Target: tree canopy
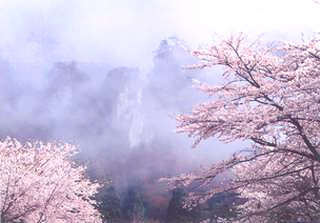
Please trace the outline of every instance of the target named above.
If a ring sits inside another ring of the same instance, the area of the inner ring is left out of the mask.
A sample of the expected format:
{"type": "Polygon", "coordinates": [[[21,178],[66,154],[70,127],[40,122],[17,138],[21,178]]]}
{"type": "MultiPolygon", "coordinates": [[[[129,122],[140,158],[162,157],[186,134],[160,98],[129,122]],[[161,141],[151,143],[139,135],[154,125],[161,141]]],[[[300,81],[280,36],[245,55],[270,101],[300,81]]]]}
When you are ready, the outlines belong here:
{"type": "Polygon", "coordinates": [[[74,146],[68,144],[54,143],[49,143],[45,144],[40,142],[23,144],[13,139],[8,138],[0,143],[0,213],[1,217],[0,222],[20,222],[31,223],[50,222],[61,223],[84,222],[100,222],[100,215],[93,206],[96,202],[91,199],[99,187],[99,184],[90,182],[84,175],[85,168],[76,164],[70,160],[70,157],[75,154],[76,150],[74,146]]]}
{"type": "Polygon", "coordinates": [[[320,40],[316,38],[300,43],[279,42],[278,44],[262,44],[260,40],[250,43],[242,34],[233,35],[229,38],[221,38],[213,45],[193,51],[193,55],[199,59],[200,63],[189,67],[196,69],[220,66],[224,69],[223,75],[225,83],[212,85],[196,82],[196,87],[211,97],[209,101],[195,107],[191,113],[177,116],[177,131],[196,138],[195,145],[211,137],[215,137],[227,143],[236,140],[244,140],[251,142],[250,146],[234,154],[228,159],[217,163],[197,174],[191,174],[169,179],[171,183],[178,185],[192,185],[199,184],[202,188],[190,194],[189,205],[191,206],[206,200],[215,194],[225,191],[237,191],[249,201],[240,207],[240,215],[233,219],[234,222],[286,222],[290,221],[319,222],[320,203],[319,199],[320,153],[320,40]],[[220,176],[224,176],[227,172],[232,179],[223,181],[220,176]]]}

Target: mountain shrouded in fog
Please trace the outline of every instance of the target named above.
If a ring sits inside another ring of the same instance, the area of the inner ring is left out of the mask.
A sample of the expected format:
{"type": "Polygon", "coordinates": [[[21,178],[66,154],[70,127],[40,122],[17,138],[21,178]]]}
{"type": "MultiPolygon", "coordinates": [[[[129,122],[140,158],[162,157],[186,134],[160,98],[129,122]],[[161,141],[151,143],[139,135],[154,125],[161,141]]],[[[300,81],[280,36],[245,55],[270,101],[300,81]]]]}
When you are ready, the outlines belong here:
{"type": "Polygon", "coordinates": [[[187,189],[182,187],[171,191],[157,179],[194,171],[220,160],[236,150],[245,148],[247,144],[239,141],[226,145],[210,138],[199,145],[196,150],[191,150],[192,140],[175,132],[175,114],[192,112],[192,106],[208,100],[191,86],[194,79],[216,84],[221,78],[216,70],[190,70],[183,67],[197,62],[180,45],[197,48],[198,44],[212,44],[212,34],[225,35],[239,31],[250,34],[247,38],[251,40],[261,33],[268,33],[267,39],[299,40],[303,32],[307,37],[319,31],[319,21],[314,17],[320,13],[314,1],[275,1],[229,0],[225,1],[199,0],[170,1],[120,0],[116,1],[100,0],[53,0],[42,1],[0,0],[0,140],[10,137],[16,138],[20,141],[61,141],[77,145],[81,153],[74,160],[89,167],[86,173],[91,179],[106,183],[95,198],[99,203],[98,208],[108,222],[118,223],[139,222],[155,223],[159,222],[170,223],[199,222],[208,218],[214,222],[220,217],[227,218],[236,214],[235,205],[243,202],[236,193],[219,193],[194,211],[183,209],[187,189]],[[168,36],[179,36],[189,44],[182,44],[178,38],[168,36]]]}
{"type": "MultiPolygon", "coordinates": [[[[88,173],[91,178],[107,183],[99,199],[111,200],[120,207],[101,206],[106,209],[107,214],[121,209],[121,218],[131,221],[136,217],[143,218],[164,218],[170,199],[170,195],[164,185],[158,183],[159,178],[165,176],[173,176],[179,173],[197,169],[202,161],[192,158],[195,154],[189,149],[190,143],[174,133],[174,121],[172,114],[190,110],[193,102],[202,100],[192,87],[191,78],[196,75],[201,78],[201,74],[196,74],[192,71],[182,69],[183,65],[192,62],[191,58],[170,39],[161,41],[159,47],[155,52],[152,70],[144,74],[137,68],[124,66],[115,68],[75,61],[57,62],[51,65],[43,75],[43,83],[39,86],[31,80],[25,82],[19,81],[19,73],[15,73],[15,69],[4,59],[0,61],[1,81],[0,137],[3,139],[8,136],[23,140],[56,140],[78,144],[81,152],[78,159],[88,165],[88,173]]],[[[207,161],[217,159],[213,157],[207,161]]]]}

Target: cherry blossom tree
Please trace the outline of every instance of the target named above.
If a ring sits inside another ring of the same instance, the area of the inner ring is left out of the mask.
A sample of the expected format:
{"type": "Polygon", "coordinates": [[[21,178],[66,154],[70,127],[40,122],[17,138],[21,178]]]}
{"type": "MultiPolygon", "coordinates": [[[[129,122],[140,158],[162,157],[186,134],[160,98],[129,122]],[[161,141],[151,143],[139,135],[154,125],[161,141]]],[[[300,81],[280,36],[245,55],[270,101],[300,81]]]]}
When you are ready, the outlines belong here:
{"type": "Polygon", "coordinates": [[[196,138],[194,146],[211,137],[215,137],[227,143],[238,140],[246,140],[250,146],[234,154],[228,159],[217,163],[197,174],[189,174],[167,180],[174,185],[197,186],[197,190],[191,193],[188,205],[193,206],[206,200],[215,194],[224,191],[236,191],[249,200],[240,207],[241,214],[233,222],[287,222],[292,221],[319,222],[320,204],[319,183],[320,169],[320,40],[316,37],[309,41],[297,44],[286,42],[274,44],[263,44],[259,40],[251,43],[241,34],[225,38],[221,38],[213,45],[193,51],[193,55],[200,60],[199,64],[193,65],[189,68],[199,69],[218,66],[223,68],[223,84],[210,85],[205,83],[196,83],[197,88],[209,96],[211,100],[195,107],[191,113],[177,116],[177,131],[196,138]],[[228,176],[227,180],[221,180],[221,176],[228,176]]]}
{"type": "Polygon", "coordinates": [[[43,143],[39,142],[22,144],[14,139],[8,138],[0,143],[0,210],[1,218],[0,222],[12,222],[36,223],[45,222],[50,223],[95,222],[101,222],[100,215],[93,206],[95,203],[92,197],[97,191],[99,184],[90,182],[84,175],[85,168],[74,163],[69,158],[77,152],[75,147],[69,144],[53,143],[43,143]]]}

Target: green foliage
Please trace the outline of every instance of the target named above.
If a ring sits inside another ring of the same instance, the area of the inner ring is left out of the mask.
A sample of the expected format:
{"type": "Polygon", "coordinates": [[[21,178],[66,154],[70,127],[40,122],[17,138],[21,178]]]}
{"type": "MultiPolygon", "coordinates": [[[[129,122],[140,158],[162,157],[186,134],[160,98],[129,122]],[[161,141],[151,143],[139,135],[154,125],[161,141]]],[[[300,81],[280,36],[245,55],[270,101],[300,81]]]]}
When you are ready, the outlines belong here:
{"type": "Polygon", "coordinates": [[[121,205],[120,199],[113,186],[112,185],[108,187],[101,190],[96,199],[100,202],[98,206],[98,209],[102,215],[103,220],[107,222],[115,223],[119,223],[122,222],[122,218],[121,205]]]}
{"type": "Polygon", "coordinates": [[[165,223],[187,223],[192,222],[195,220],[199,219],[200,215],[200,209],[198,208],[191,210],[184,208],[184,205],[187,193],[186,192],[183,188],[177,188],[172,191],[172,198],[170,201],[167,211],[165,223]]]}
{"type": "Polygon", "coordinates": [[[205,211],[207,212],[207,217],[214,221],[218,219],[218,218],[229,219],[237,217],[238,212],[237,207],[237,206],[246,202],[246,199],[240,198],[238,193],[232,192],[223,192],[215,195],[210,199],[207,201],[208,207],[205,211]]]}
{"type": "Polygon", "coordinates": [[[133,186],[128,188],[126,197],[124,200],[123,208],[123,212],[128,223],[129,222],[144,222],[145,214],[145,209],[144,204],[143,195],[140,188],[133,186]]]}

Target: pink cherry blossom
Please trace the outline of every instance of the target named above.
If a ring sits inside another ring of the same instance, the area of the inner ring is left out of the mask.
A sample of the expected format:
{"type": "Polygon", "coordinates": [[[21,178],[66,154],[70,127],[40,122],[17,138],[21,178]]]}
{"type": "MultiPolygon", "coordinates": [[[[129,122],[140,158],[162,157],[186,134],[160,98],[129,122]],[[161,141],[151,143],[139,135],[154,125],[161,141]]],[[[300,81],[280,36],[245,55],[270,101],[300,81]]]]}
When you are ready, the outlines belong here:
{"type": "Polygon", "coordinates": [[[224,191],[236,191],[249,200],[240,207],[240,215],[233,222],[277,222],[281,219],[286,219],[307,222],[320,222],[319,182],[320,170],[320,40],[316,38],[299,44],[281,42],[275,46],[264,45],[259,41],[248,43],[242,34],[234,35],[229,38],[221,38],[215,45],[193,51],[193,55],[199,59],[201,63],[188,67],[192,69],[200,69],[219,66],[223,67],[224,71],[222,75],[224,83],[220,85],[211,85],[204,83],[199,83],[195,86],[210,97],[209,101],[194,108],[190,114],[183,114],[176,117],[177,123],[177,132],[186,134],[196,139],[194,146],[210,137],[215,137],[226,143],[238,140],[245,140],[251,143],[250,147],[236,153],[228,159],[217,163],[199,173],[173,178],[166,180],[175,185],[199,185],[190,196],[188,206],[193,206],[205,201],[216,193],[224,191]]]}
{"type": "Polygon", "coordinates": [[[99,184],[90,182],[84,175],[85,167],[78,165],[69,159],[77,152],[75,147],[69,144],[55,143],[45,143],[39,142],[23,144],[14,139],[8,138],[0,143],[0,206],[1,222],[18,222],[35,223],[46,222],[51,223],[94,222],[101,222],[99,214],[94,207],[95,201],[91,198],[97,191],[99,184]]]}

